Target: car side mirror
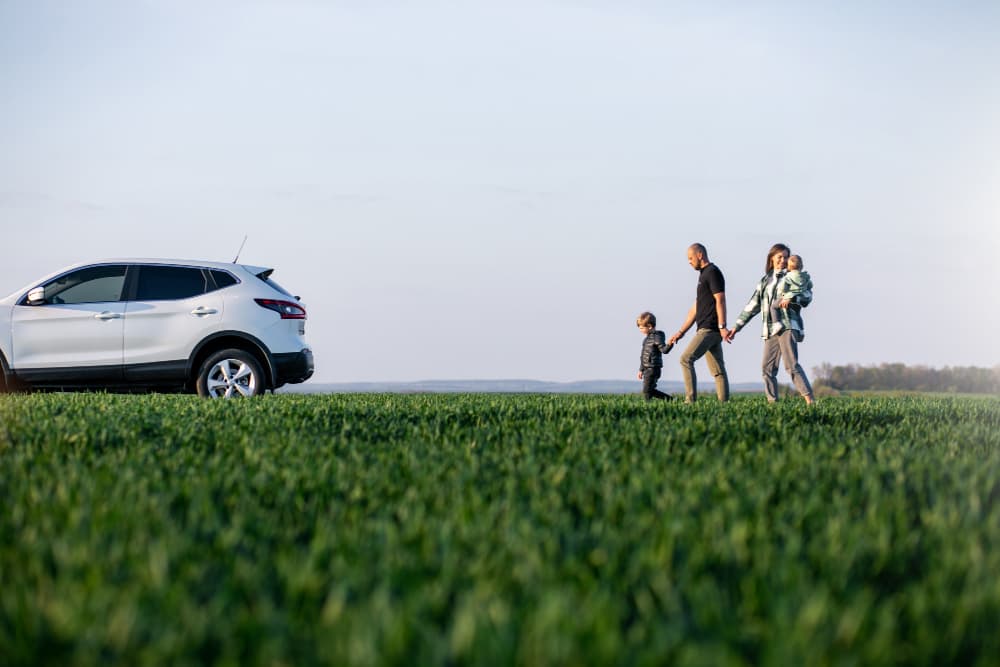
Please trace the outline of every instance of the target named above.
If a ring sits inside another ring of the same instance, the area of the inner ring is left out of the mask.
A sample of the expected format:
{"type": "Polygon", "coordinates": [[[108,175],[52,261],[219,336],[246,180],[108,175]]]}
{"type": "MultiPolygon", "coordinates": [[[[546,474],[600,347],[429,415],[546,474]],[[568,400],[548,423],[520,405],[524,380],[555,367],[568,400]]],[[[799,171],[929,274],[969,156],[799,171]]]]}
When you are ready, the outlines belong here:
{"type": "Polygon", "coordinates": [[[40,305],[45,303],[45,291],[44,287],[40,286],[29,290],[27,298],[27,303],[30,305],[40,305]]]}

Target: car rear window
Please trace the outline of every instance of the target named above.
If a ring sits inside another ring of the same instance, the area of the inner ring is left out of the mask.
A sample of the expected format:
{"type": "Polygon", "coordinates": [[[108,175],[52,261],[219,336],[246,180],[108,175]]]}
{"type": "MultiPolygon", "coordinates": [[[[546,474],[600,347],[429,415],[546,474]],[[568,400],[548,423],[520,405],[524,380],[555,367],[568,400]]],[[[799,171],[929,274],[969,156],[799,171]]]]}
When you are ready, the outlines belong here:
{"type": "Polygon", "coordinates": [[[282,287],[276,282],[270,278],[270,272],[265,273],[257,275],[257,277],[268,285],[282,294],[294,299],[295,297],[288,291],[282,287]]]}

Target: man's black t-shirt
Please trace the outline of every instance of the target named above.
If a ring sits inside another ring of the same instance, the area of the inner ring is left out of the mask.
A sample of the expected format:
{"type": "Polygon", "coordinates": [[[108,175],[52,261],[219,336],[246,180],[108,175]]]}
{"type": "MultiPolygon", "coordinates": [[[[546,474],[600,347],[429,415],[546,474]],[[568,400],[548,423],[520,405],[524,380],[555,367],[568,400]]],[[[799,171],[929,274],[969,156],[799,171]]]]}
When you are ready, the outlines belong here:
{"type": "Polygon", "coordinates": [[[698,329],[708,329],[717,330],[719,325],[715,299],[713,295],[725,291],[725,281],[723,275],[716,265],[710,263],[700,270],[700,275],[697,288],[696,305],[696,324],[698,329]]]}

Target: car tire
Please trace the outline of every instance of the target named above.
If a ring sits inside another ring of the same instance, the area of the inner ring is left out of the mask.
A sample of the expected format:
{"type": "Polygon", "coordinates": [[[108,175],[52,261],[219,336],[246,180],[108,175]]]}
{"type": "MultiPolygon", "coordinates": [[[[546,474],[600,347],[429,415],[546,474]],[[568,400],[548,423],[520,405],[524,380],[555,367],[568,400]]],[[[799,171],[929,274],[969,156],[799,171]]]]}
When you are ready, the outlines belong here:
{"type": "Polygon", "coordinates": [[[228,398],[261,395],[266,389],[266,380],[261,365],[255,356],[246,351],[238,349],[224,349],[212,354],[204,361],[199,370],[196,382],[197,394],[207,398],[228,398]]]}
{"type": "Polygon", "coordinates": [[[0,394],[8,393],[12,393],[18,389],[14,382],[12,374],[11,374],[5,358],[1,352],[0,354],[0,394]]]}

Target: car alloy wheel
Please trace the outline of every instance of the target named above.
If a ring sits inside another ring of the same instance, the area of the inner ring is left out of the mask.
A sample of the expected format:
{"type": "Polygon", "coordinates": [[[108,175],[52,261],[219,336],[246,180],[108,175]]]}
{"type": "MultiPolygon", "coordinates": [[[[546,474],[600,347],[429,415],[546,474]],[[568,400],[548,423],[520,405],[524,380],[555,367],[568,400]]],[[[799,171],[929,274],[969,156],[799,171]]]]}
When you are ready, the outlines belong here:
{"type": "Polygon", "coordinates": [[[250,354],[242,350],[228,349],[213,354],[204,362],[198,375],[197,388],[199,395],[211,398],[229,398],[260,395],[265,389],[262,369],[258,361],[250,354]]]}

